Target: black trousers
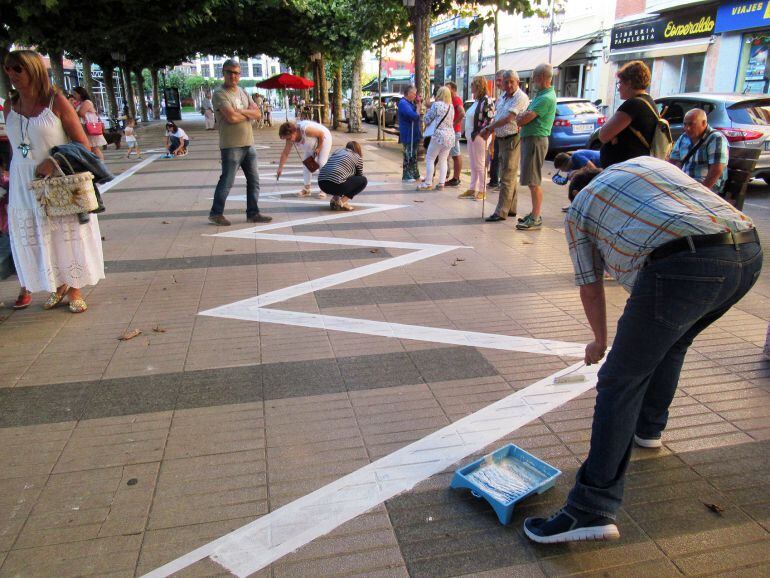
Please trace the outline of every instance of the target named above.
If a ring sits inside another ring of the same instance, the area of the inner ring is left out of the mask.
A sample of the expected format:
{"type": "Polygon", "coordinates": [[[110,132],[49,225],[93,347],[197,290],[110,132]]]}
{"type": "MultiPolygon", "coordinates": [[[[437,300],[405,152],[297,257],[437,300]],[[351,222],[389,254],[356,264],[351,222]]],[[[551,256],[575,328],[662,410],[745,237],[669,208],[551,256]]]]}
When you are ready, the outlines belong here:
{"type": "Polygon", "coordinates": [[[365,176],[353,175],[347,179],[344,183],[336,183],[326,180],[319,180],[318,183],[320,189],[328,195],[339,196],[344,196],[351,199],[363,190],[367,185],[367,179],[365,176]]]}
{"type": "Polygon", "coordinates": [[[497,137],[494,142],[494,152],[493,157],[490,164],[489,172],[490,178],[489,183],[496,185],[499,183],[499,147],[497,137]]]}

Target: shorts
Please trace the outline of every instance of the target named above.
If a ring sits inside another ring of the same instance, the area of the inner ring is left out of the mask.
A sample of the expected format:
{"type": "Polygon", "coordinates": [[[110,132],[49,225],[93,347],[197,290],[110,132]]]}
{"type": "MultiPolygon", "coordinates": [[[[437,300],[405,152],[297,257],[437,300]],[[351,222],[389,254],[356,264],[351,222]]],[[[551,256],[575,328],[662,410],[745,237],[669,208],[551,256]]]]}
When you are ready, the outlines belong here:
{"type": "Polygon", "coordinates": [[[457,157],[461,155],[460,146],[460,142],[461,132],[455,132],[455,141],[454,145],[450,150],[449,156],[453,157],[457,157]]]}
{"type": "Polygon", "coordinates": [[[525,137],[521,139],[520,181],[521,186],[540,186],[542,182],[542,169],[548,149],[549,142],[548,137],[540,136],[536,137],[525,137]]]}
{"type": "Polygon", "coordinates": [[[137,145],[137,141],[136,138],[132,138],[126,137],[126,143],[128,147],[133,147],[137,145]]]}

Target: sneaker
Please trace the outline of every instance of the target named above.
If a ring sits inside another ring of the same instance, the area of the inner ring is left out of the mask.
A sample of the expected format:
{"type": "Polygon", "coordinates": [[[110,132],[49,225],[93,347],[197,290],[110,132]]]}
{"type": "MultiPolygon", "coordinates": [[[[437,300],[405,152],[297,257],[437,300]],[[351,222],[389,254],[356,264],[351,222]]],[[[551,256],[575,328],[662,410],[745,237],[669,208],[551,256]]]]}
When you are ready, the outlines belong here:
{"type": "Polygon", "coordinates": [[[455,187],[460,185],[460,181],[461,182],[459,178],[453,178],[446,181],[445,181],[444,185],[447,186],[455,187]]]}
{"type": "Polygon", "coordinates": [[[260,214],[262,213],[256,213],[258,214],[248,217],[247,218],[247,222],[252,223],[266,223],[272,221],[272,217],[265,215],[260,214]]]}
{"type": "Polygon", "coordinates": [[[474,199],[475,201],[484,200],[486,199],[486,194],[483,192],[477,192],[474,197],[474,199]]]}
{"type": "Polygon", "coordinates": [[[519,218],[516,220],[520,223],[525,221],[526,220],[531,218],[531,213],[528,214],[521,218],[519,218]]]}
{"type": "Polygon", "coordinates": [[[530,214],[524,221],[518,223],[515,227],[519,230],[523,230],[538,229],[542,226],[542,217],[533,218],[530,214]]]}
{"type": "Polygon", "coordinates": [[[220,226],[231,226],[231,222],[222,215],[218,215],[216,216],[209,216],[208,220],[212,224],[220,226]]]}
{"type": "Polygon", "coordinates": [[[606,517],[584,512],[567,505],[548,518],[526,518],[523,527],[526,536],[534,542],[546,544],[579,541],[589,541],[618,539],[620,535],[614,520],[606,517]]]}
{"type": "Polygon", "coordinates": [[[416,182],[416,179],[412,178],[405,178],[407,179],[402,179],[402,182],[407,183],[412,183],[416,182]]]}
{"type": "Polygon", "coordinates": [[[660,437],[654,438],[643,438],[635,434],[634,439],[635,444],[640,447],[650,449],[656,449],[662,447],[662,441],[660,437]]]}
{"type": "Polygon", "coordinates": [[[476,194],[476,190],[469,189],[464,192],[458,195],[458,198],[474,198],[476,194]]]}

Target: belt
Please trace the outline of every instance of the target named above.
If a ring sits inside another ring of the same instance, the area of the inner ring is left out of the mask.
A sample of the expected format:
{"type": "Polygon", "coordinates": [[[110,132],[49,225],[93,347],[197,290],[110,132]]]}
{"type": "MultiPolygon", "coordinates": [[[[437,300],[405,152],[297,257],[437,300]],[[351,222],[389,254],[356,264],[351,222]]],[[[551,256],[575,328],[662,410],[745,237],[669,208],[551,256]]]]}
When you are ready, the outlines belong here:
{"type": "Polygon", "coordinates": [[[501,140],[516,137],[514,136],[518,136],[518,133],[516,133],[509,135],[505,136],[495,137],[499,140],[501,140]]]}
{"type": "Polygon", "coordinates": [[[685,251],[694,252],[696,248],[724,245],[732,245],[737,246],[753,242],[759,242],[758,234],[755,228],[739,232],[731,232],[688,236],[673,240],[662,245],[653,250],[648,257],[648,261],[657,260],[679,252],[685,251]]]}

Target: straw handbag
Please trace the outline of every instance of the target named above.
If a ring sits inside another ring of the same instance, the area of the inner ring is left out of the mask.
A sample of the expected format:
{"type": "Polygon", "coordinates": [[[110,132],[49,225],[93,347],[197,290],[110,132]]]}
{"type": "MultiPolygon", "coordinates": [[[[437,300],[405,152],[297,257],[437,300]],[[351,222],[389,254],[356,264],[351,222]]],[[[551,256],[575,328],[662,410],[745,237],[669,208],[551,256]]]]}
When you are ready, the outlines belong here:
{"type": "Polygon", "coordinates": [[[56,159],[52,156],[50,159],[58,170],[59,176],[48,176],[32,180],[30,186],[35,193],[38,200],[48,217],[71,215],[90,212],[98,208],[98,204],[93,183],[93,174],[89,172],[76,173],[63,154],[55,155],[64,161],[72,174],[65,175],[56,159]]]}

